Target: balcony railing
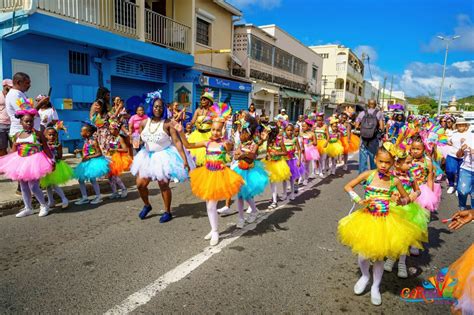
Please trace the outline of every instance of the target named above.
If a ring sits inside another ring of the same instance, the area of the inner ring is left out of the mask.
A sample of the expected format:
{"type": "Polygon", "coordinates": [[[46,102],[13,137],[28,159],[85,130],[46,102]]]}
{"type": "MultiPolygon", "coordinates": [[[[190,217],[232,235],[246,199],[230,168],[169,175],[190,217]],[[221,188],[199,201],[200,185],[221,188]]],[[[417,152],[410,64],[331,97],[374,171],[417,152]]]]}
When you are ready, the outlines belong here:
{"type": "MultiPolygon", "coordinates": [[[[190,53],[190,39],[191,28],[150,10],[141,7],[127,0],[39,0],[33,2],[39,12],[54,15],[80,23],[87,24],[132,38],[137,39],[145,40],[154,44],[166,47],[187,53],[190,53]]],[[[6,11],[19,10],[30,4],[32,0],[0,0],[0,10],[4,12],[6,11]]]]}

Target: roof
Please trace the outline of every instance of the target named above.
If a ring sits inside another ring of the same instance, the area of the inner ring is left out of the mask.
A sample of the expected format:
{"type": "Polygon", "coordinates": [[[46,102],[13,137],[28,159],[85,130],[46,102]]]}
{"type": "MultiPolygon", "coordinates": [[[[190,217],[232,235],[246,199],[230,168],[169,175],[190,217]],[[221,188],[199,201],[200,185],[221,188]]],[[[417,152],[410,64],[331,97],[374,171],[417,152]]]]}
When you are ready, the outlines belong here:
{"type": "Polygon", "coordinates": [[[225,9],[231,13],[236,16],[243,16],[243,13],[238,9],[232,5],[228,3],[224,0],[214,0],[214,4],[215,3],[225,9]]]}

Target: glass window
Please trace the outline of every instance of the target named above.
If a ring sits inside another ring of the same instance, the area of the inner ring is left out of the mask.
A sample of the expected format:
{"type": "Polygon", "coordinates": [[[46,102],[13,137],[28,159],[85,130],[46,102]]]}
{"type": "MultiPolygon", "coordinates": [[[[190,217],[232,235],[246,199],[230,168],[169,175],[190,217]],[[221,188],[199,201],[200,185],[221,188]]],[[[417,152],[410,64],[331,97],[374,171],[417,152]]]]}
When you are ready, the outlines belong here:
{"type": "Polygon", "coordinates": [[[202,19],[198,18],[197,17],[196,34],[196,41],[201,44],[208,46],[210,45],[210,23],[202,19]]]}
{"type": "Polygon", "coordinates": [[[272,51],[273,47],[269,44],[255,36],[251,36],[251,58],[258,61],[265,63],[269,65],[272,65],[272,51]]]}

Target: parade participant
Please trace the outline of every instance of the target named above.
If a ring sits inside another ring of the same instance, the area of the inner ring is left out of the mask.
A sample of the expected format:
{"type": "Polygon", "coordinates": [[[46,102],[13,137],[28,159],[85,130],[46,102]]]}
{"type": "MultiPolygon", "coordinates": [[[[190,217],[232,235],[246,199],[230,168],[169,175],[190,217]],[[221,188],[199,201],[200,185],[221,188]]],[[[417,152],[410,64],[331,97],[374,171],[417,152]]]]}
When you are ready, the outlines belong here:
{"type": "Polygon", "coordinates": [[[66,183],[74,177],[74,171],[66,162],[62,160],[62,146],[58,140],[58,130],[65,130],[64,123],[60,121],[52,125],[47,126],[44,132],[44,135],[47,141],[48,146],[55,159],[55,167],[53,172],[48,174],[40,180],[40,186],[47,189],[48,201],[48,207],[52,209],[55,205],[53,191],[59,195],[61,199],[63,209],[68,207],[69,201],[66,197],[63,191],[59,186],[66,183]]]}
{"type": "Polygon", "coordinates": [[[38,112],[41,122],[41,132],[44,132],[47,127],[51,124],[53,125],[59,120],[58,115],[56,111],[53,107],[51,101],[50,103],[49,99],[45,101],[42,101],[48,97],[49,96],[43,95],[38,95],[35,100],[37,103],[41,103],[42,105],[38,112]]]}
{"type": "Polygon", "coordinates": [[[382,301],[379,288],[384,270],[384,257],[391,257],[395,259],[403,255],[408,255],[410,245],[422,246],[416,242],[421,238],[421,231],[417,226],[398,215],[393,208],[398,206],[390,201],[392,192],[398,191],[400,195],[399,203],[406,204],[409,200],[409,196],[398,179],[389,173],[394,163],[394,159],[388,150],[383,145],[378,151],[375,157],[377,170],[364,172],[355,179],[346,184],[344,188],[354,202],[365,206],[340,220],[338,226],[338,235],[341,243],[351,248],[353,253],[358,254],[358,261],[362,276],[354,286],[354,293],[360,295],[365,291],[370,279],[369,269],[371,260],[373,264],[373,283],[371,289],[371,301],[373,305],[381,305],[382,301]],[[366,181],[365,192],[365,200],[361,199],[354,190],[355,186],[366,181]]]}
{"type": "MultiPolygon", "coordinates": [[[[272,210],[278,207],[277,198],[277,183],[289,180],[291,176],[291,171],[285,159],[287,152],[284,143],[279,135],[280,131],[277,125],[273,121],[267,126],[268,132],[266,141],[267,143],[267,151],[266,158],[263,163],[269,175],[271,191],[272,191],[272,202],[269,206],[268,209],[272,210]]],[[[286,196],[286,190],[282,193],[286,196]]]]}
{"type": "MultiPolygon", "coordinates": [[[[181,138],[186,148],[205,148],[206,152],[205,160],[206,160],[205,166],[202,166],[190,172],[191,186],[193,194],[206,202],[207,212],[211,227],[211,232],[204,238],[210,240],[210,245],[213,246],[217,245],[219,241],[217,204],[219,200],[226,200],[237,194],[244,182],[241,176],[226,166],[226,154],[232,150],[232,143],[223,140],[223,130],[226,119],[230,119],[232,111],[231,107],[224,103],[217,103],[209,108],[212,119],[211,130],[211,138],[207,141],[196,143],[189,143],[185,138],[183,134],[181,138]]],[[[182,127],[180,131],[182,134],[182,127]]]]}
{"type": "Polygon", "coordinates": [[[192,126],[191,122],[188,122],[185,127],[185,133],[186,139],[189,139],[190,135],[191,135],[193,130],[192,131],[192,126]]]}
{"type": "Polygon", "coordinates": [[[339,128],[339,120],[333,117],[330,119],[329,138],[328,143],[325,151],[328,158],[328,162],[331,162],[330,174],[335,176],[336,172],[337,160],[344,152],[344,148],[341,142],[341,134],[339,128]]]}
{"type": "Polygon", "coordinates": [[[38,131],[33,127],[35,118],[38,114],[37,110],[33,107],[33,100],[22,98],[17,100],[17,104],[16,119],[19,119],[22,129],[13,136],[13,145],[10,154],[0,157],[0,173],[2,173],[8,178],[19,182],[25,208],[20,211],[15,217],[20,218],[33,214],[32,201],[32,195],[33,193],[40,204],[40,208],[39,217],[47,216],[49,210],[42,192],[39,185],[39,180],[44,176],[52,172],[54,165],[54,158],[42,133],[38,131]]]}
{"type": "MultiPolygon", "coordinates": [[[[211,119],[209,109],[214,101],[214,93],[209,89],[205,89],[201,97],[200,102],[200,107],[196,110],[192,119],[191,124],[197,128],[191,133],[187,140],[191,143],[198,143],[208,141],[211,136],[210,130],[211,126],[211,119]]],[[[195,157],[197,167],[205,164],[206,148],[202,148],[190,150],[192,156],[195,157]]]]}
{"type": "Polygon", "coordinates": [[[109,150],[107,153],[107,157],[110,161],[110,167],[109,180],[112,192],[110,199],[126,198],[128,193],[127,189],[119,176],[125,171],[129,170],[132,164],[132,159],[129,154],[129,148],[127,144],[130,141],[126,141],[126,136],[120,133],[120,124],[116,121],[110,120],[109,125],[110,133],[113,138],[109,144],[109,150]],[[120,194],[117,193],[117,185],[121,190],[120,194]]]}
{"type": "Polygon", "coordinates": [[[461,164],[463,163],[463,159],[457,157],[457,153],[460,148],[465,141],[473,135],[469,131],[469,123],[463,118],[458,118],[453,127],[457,130],[451,136],[448,140],[448,145],[450,149],[447,154],[446,161],[446,175],[448,182],[449,186],[446,193],[451,194],[456,190],[455,188],[459,175],[461,164]]]}
{"type": "Polygon", "coordinates": [[[131,135],[133,148],[135,151],[135,153],[137,153],[141,147],[140,134],[140,126],[141,122],[147,119],[148,117],[145,113],[145,108],[141,105],[137,107],[135,115],[131,116],[128,123],[129,127],[129,134],[131,135]]]}
{"type": "Polygon", "coordinates": [[[174,101],[171,106],[172,118],[174,120],[179,123],[182,123],[186,118],[186,106],[182,106],[184,107],[180,110],[179,109],[179,103],[176,101],[174,101]]]}
{"type": "MultiPolygon", "coordinates": [[[[457,189],[459,205],[459,209],[463,210],[467,209],[467,200],[468,196],[472,195],[474,190],[474,157],[473,159],[474,151],[474,138],[472,134],[463,141],[461,138],[461,146],[457,153],[457,157],[463,159],[460,169],[457,189]]],[[[473,200],[471,196],[471,206],[472,208],[472,200],[473,200]]]]}
{"type": "Polygon", "coordinates": [[[258,126],[256,119],[249,115],[245,120],[241,122],[240,145],[236,146],[234,153],[234,157],[235,163],[233,163],[231,168],[244,179],[244,185],[242,185],[238,194],[237,204],[239,216],[237,224],[237,228],[243,228],[245,221],[252,223],[256,220],[258,212],[255,204],[254,197],[263,193],[269,182],[268,175],[264,168],[263,164],[257,160],[258,152],[258,144],[255,143],[254,136],[258,126]],[[244,215],[244,200],[248,204],[251,210],[249,215],[245,220],[244,215]]]}
{"type": "Polygon", "coordinates": [[[96,101],[92,104],[89,117],[96,130],[96,134],[93,135],[97,141],[102,152],[108,152],[108,144],[110,143],[112,136],[110,135],[108,122],[110,118],[108,111],[108,105],[110,102],[110,92],[106,87],[101,87],[97,90],[96,101]]]}
{"type": "Polygon", "coordinates": [[[326,149],[328,145],[329,133],[328,126],[324,122],[324,113],[318,113],[316,117],[316,123],[314,127],[314,131],[317,141],[317,146],[319,153],[320,157],[318,165],[318,174],[321,178],[325,177],[324,173],[328,167],[327,162],[328,164],[327,158],[326,149]]]}
{"type": "Polygon", "coordinates": [[[386,127],[386,131],[387,141],[389,141],[393,143],[395,143],[398,138],[400,132],[405,125],[405,118],[402,111],[395,111],[393,116],[393,120],[389,123],[387,123],[386,127]]]}
{"type": "MultiPolygon", "coordinates": [[[[291,175],[289,180],[290,184],[290,194],[289,199],[294,201],[295,197],[294,194],[296,191],[295,186],[295,182],[301,177],[305,175],[304,163],[302,162],[302,158],[301,148],[298,139],[294,134],[294,127],[291,123],[286,126],[285,133],[282,139],[287,153],[286,157],[287,163],[290,169],[291,175]]],[[[286,179],[283,183],[283,191],[284,195],[283,200],[286,200],[287,196],[288,181],[286,179]]]]}
{"type": "MultiPolygon", "coordinates": [[[[399,179],[409,196],[409,203],[403,206],[394,208],[393,211],[397,212],[397,214],[418,226],[422,233],[422,237],[419,241],[424,243],[428,243],[428,225],[430,218],[429,212],[421,207],[416,201],[420,194],[420,191],[418,185],[410,171],[413,159],[407,152],[404,146],[398,146],[392,145],[393,149],[390,150],[395,159],[394,170],[392,174],[399,179]]],[[[407,278],[408,276],[406,264],[406,255],[401,255],[399,258],[397,277],[402,278],[407,278]]],[[[385,271],[391,272],[396,259],[388,258],[384,266],[385,271]]],[[[400,198],[400,194],[397,192],[392,193],[392,201],[398,202],[400,198]]],[[[410,252],[415,255],[419,255],[419,250],[423,248],[410,247],[410,252]]]]}
{"type": "Polygon", "coordinates": [[[93,138],[94,133],[98,131],[93,125],[87,124],[81,128],[81,136],[84,140],[84,144],[82,150],[75,150],[76,153],[82,153],[82,160],[80,164],[78,164],[74,170],[74,176],[78,179],[82,198],[75,202],[76,205],[81,205],[89,203],[94,204],[98,204],[104,202],[101,198],[100,188],[97,179],[108,174],[110,170],[109,163],[102,154],[98,141],[93,138]],[[88,198],[85,181],[89,181],[92,185],[96,196],[91,202],[88,198]]]}
{"type": "Polygon", "coordinates": [[[433,164],[430,158],[425,155],[425,146],[421,136],[413,136],[410,148],[410,154],[413,158],[413,165],[411,169],[417,182],[420,188],[421,193],[417,200],[418,203],[424,208],[432,212],[437,211],[441,198],[441,188],[439,184],[434,182],[434,173],[433,164]]]}
{"type": "Polygon", "coordinates": [[[456,121],[456,120],[453,116],[447,115],[446,120],[446,126],[445,131],[446,129],[446,135],[450,138],[456,130],[455,129],[454,125],[456,121]]]}
{"type": "Polygon", "coordinates": [[[360,138],[352,133],[352,126],[349,120],[349,116],[346,112],[342,112],[339,119],[340,120],[339,129],[342,134],[341,142],[344,148],[343,160],[344,164],[343,169],[346,170],[348,169],[348,154],[359,151],[360,143],[360,138]]]}
{"type": "Polygon", "coordinates": [[[259,117],[256,111],[256,109],[254,103],[251,103],[249,106],[248,110],[248,114],[252,117],[256,119],[258,122],[259,118],[259,117]]]}
{"type": "Polygon", "coordinates": [[[194,167],[194,163],[192,159],[188,159],[184,151],[182,144],[174,126],[175,122],[169,120],[167,115],[168,113],[161,97],[161,91],[156,91],[147,94],[148,114],[148,118],[140,123],[140,133],[144,146],[134,158],[131,168],[131,173],[137,177],[136,181],[138,190],[144,206],[139,214],[139,218],[143,220],[152,209],[149,199],[149,193],[148,186],[151,181],[157,181],[160,189],[164,204],[165,212],[160,219],[160,223],[164,223],[170,221],[173,217],[171,213],[172,192],[169,186],[170,179],[176,179],[179,181],[187,180],[190,167],[194,167]]]}
{"type": "Polygon", "coordinates": [[[315,172],[317,168],[316,163],[320,158],[319,152],[317,148],[317,140],[315,134],[311,130],[314,124],[312,120],[306,119],[304,123],[303,123],[301,136],[303,145],[302,144],[302,149],[304,157],[304,161],[305,173],[303,183],[303,185],[307,185],[310,172],[315,172]]]}

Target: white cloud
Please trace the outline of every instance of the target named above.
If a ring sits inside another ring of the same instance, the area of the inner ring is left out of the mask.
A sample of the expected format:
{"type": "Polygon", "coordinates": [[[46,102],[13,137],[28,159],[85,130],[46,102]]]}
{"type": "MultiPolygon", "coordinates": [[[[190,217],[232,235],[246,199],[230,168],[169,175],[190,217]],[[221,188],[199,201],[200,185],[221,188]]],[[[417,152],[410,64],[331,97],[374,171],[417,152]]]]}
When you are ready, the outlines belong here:
{"type": "Polygon", "coordinates": [[[461,72],[467,72],[472,69],[471,64],[471,62],[467,61],[463,61],[461,62],[456,62],[452,64],[452,66],[457,68],[461,72]]]}
{"type": "Polygon", "coordinates": [[[235,6],[239,9],[243,9],[251,7],[257,7],[266,10],[270,10],[278,7],[282,5],[281,4],[282,0],[256,0],[258,1],[252,0],[227,0],[227,3],[228,2],[235,6]]]}
{"type": "MultiPolygon", "coordinates": [[[[469,16],[464,14],[457,15],[457,25],[454,29],[450,35],[457,35],[461,36],[460,38],[455,40],[451,42],[450,46],[450,50],[474,52],[474,24],[469,16]]],[[[441,40],[435,36],[433,36],[428,44],[421,45],[423,50],[429,52],[433,52],[440,51],[445,49],[445,41],[441,40]]],[[[436,35],[446,36],[446,34],[438,34],[436,35]]]]}
{"type": "Polygon", "coordinates": [[[355,47],[354,51],[357,56],[362,60],[362,58],[363,54],[368,55],[371,61],[375,63],[377,61],[378,57],[378,55],[376,51],[372,46],[366,45],[360,45],[356,47],[355,47]]]}

